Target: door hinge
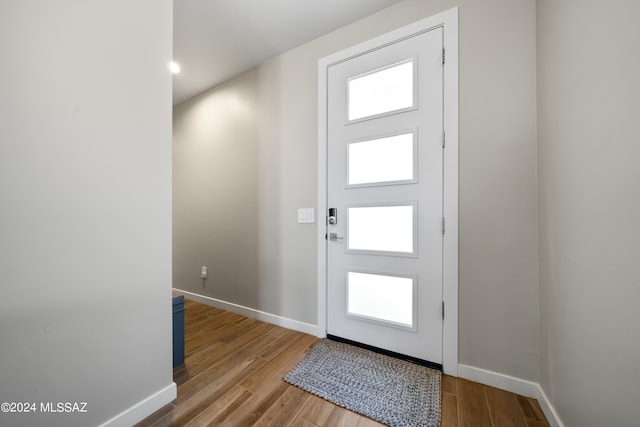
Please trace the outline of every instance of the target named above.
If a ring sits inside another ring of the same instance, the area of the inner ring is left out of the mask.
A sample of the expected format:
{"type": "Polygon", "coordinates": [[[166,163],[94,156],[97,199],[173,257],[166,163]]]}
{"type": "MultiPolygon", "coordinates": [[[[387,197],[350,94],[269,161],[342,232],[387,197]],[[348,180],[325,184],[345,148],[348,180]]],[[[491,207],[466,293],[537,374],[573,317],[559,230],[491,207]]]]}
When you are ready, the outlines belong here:
{"type": "Polygon", "coordinates": [[[442,52],[442,63],[444,66],[445,62],[445,50],[443,47],[442,52]]]}
{"type": "Polygon", "coordinates": [[[442,317],[443,321],[445,317],[445,303],[446,302],[442,301],[442,317]]]}
{"type": "Polygon", "coordinates": [[[442,221],[442,235],[446,234],[445,233],[445,219],[443,216],[442,221]]]}
{"type": "Polygon", "coordinates": [[[445,148],[446,140],[446,135],[444,130],[443,129],[441,136],[442,149],[443,148],[445,148]]]}

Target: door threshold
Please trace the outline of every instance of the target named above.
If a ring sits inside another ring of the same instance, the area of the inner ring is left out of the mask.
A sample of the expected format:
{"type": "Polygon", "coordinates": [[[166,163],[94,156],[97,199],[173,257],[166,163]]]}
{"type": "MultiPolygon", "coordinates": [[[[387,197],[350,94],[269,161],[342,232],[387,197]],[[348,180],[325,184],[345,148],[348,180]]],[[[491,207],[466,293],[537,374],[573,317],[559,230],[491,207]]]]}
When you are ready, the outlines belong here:
{"type": "Polygon", "coordinates": [[[422,366],[437,370],[442,371],[442,364],[440,364],[395,352],[377,347],[372,346],[362,343],[344,338],[329,334],[327,334],[327,339],[365,349],[377,353],[413,363],[422,366]]]}

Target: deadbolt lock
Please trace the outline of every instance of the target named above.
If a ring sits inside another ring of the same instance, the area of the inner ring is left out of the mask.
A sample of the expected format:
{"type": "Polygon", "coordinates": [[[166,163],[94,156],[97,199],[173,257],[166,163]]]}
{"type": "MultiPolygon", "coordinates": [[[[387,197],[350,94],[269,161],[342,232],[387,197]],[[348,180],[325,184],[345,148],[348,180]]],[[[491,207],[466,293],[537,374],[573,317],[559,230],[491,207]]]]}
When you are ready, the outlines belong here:
{"type": "Polygon", "coordinates": [[[329,208],[328,220],[328,224],[333,225],[337,224],[337,209],[335,208],[329,208]]]}

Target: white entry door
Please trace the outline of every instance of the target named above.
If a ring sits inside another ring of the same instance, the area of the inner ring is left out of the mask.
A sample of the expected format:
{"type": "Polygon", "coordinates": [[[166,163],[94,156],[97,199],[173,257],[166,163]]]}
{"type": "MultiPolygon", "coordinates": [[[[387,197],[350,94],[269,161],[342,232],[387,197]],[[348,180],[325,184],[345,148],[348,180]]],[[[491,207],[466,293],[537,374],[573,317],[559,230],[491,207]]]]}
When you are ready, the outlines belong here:
{"type": "Polygon", "coordinates": [[[443,28],[438,27],[333,65],[328,68],[327,95],[327,202],[330,209],[327,230],[327,334],[438,364],[442,364],[443,290],[443,28]]]}

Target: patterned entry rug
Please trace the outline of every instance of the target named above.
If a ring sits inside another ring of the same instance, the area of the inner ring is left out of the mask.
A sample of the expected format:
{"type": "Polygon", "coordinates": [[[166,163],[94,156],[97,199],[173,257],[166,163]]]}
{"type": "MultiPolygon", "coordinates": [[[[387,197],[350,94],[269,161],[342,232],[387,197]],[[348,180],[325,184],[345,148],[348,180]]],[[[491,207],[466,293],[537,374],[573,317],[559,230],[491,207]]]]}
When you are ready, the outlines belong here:
{"type": "Polygon", "coordinates": [[[441,382],[442,376],[439,371],[356,347],[322,338],[293,369],[283,379],[291,384],[341,406],[390,426],[417,426],[440,427],[441,382]]]}

